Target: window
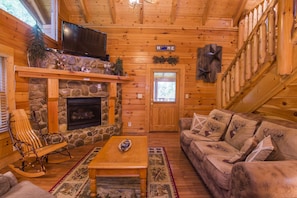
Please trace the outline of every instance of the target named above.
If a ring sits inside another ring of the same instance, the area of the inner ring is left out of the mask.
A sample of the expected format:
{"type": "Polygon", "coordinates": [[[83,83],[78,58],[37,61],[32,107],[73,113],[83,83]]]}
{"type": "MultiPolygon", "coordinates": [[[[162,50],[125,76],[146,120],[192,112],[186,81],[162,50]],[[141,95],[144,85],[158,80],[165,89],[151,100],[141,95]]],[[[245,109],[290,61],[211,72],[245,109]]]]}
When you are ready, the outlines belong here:
{"type": "Polygon", "coordinates": [[[176,73],[174,72],[155,72],[154,75],[154,98],[153,96],[154,102],[175,102],[176,100],[176,73]]]}
{"type": "Polygon", "coordinates": [[[6,71],[4,63],[4,58],[0,57],[0,95],[0,133],[3,132],[8,131],[8,121],[7,98],[6,86],[7,87],[6,71]]]}
{"type": "Polygon", "coordinates": [[[31,1],[25,0],[0,0],[0,8],[4,10],[14,16],[31,26],[38,24],[46,35],[56,40],[57,40],[57,0],[35,0],[31,1]]]}

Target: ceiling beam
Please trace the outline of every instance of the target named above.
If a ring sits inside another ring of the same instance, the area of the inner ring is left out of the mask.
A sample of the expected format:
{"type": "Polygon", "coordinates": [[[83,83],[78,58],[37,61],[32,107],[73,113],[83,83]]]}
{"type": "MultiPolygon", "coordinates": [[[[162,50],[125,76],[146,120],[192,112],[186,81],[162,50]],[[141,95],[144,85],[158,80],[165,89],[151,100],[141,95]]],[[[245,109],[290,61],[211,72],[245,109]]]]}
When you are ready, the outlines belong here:
{"type": "Polygon", "coordinates": [[[242,0],[242,2],[240,2],[238,8],[237,7],[237,12],[235,14],[232,18],[233,18],[233,26],[237,26],[242,15],[244,11],[246,5],[248,1],[249,0],[242,0]]]}
{"type": "Polygon", "coordinates": [[[116,15],[115,4],[114,0],[109,0],[109,6],[112,20],[113,25],[114,24],[116,24],[116,15]]]}
{"type": "Polygon", "coordinates": [[[143,24],[144,20],[144,0],[140,0],[139,2],[140,4],[139,19],[140,24],[143,24]]]}
{"type": "Polygon", "coordinates": [[[86,23],[88,23],[90,19],[90,17],[86,4],[86,0],[81,0],[79,1],[81,6],[79,7],[81,7],[83,16],[86,23]]]}
{"type": "Polygon", "coordinates": [[[174,23],[176,19],[176,15],[177,9],[178,0],[172,0],[171,10],[170,17],[170,21],[172,25],[174,23]]]}
{"type": "Polygon", "coordinates": [[[207,0],[207,1],[202,17],[202,25],[204,26],[205,25],[208,18],[208,17],[212,3],[213,3],[213,0],[207,0]]]}

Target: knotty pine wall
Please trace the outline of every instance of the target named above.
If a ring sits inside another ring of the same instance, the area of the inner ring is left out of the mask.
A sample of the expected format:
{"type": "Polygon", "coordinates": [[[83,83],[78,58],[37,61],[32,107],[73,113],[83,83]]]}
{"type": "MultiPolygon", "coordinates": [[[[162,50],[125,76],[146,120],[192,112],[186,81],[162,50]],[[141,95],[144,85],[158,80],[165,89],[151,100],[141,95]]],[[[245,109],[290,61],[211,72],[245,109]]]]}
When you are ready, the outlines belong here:
{"type": "Polygon", "coordinates": [[[107,32],[108,38],[108,43],[107,50],[111,57],[113,63],[117,57],[122,58],[125,72],[134,77],[134,82],[123,84],[123,120],[124,124],[123,129],[124,132],[146,132],[148,129],[148,121],[147,117],[149,116],[148,107],[150,100],[149,95],[146,94],[150,88],[147,72],[151,67],[170,68],[183,68],[185,71],[184,83],[184,87],[180,87],[182,95],[179,96],[184,99],[181,109],[180,117],[192,117],[194,112],[204,114],[208,114],[210,110],[216,107],[216,84],[206,83],[196,78],[197,49],[209,44],[214,43],[223,47],[222,71],[228,66],[235,54],[237,43],[237,30],[231,31],[215,29],[181,29],[145,28],[101,28],[97,30],[107,32]],[[167,57],[171,55],[179,57],[179,62],[175,67],[167,64],[153,64],[153,55],[167,57]],[[156,46],[161,44],[176,45],[176,51],[171,53],[165,52],[156,52],[156,46]],[[138,92],[147,97],[141,99],[137,99],[138,92]],[[185,99],[185,94],[189,94],[189,99],[185,99]],[[128,121],[132,123],[131,127],[127,126],[128,121]]]}
{"type": "MultiPolygon", "coordinates": [[[[31,27],[19,20],[13,16],[0,9],[0,44],[10,47],[14,50],[14,64],[20,66],[28,66],[26,53],[27,49],[27,45],[29,37],[31,31],[31,27]]],[[[16,98],[16,108],[22,108],[27,109],[29,108],[28,93],[28,80],[16,77],[15,92],[16,98]]],[[[48,47],[57,48],[57,43],[53,40],[48,37],[44,37],[48,47]]],[[[9,81],[14,79],[8,78],[9,81]]]]}
{"type": "MultiPolygon", "coordinates": [[[[189,94],[189,99],[184,99],[181,109],[180,117],[191,117],[194,112],[204,114],[208,114],[210,110],[216,107],[216,89],[215,84],[205,83],[196,79],[197,48],[204,47],[205,45],[214,43],[223,47],[222,71],[227,67],[236,53],[237,39],[237,29],[225,29],[203,28],[184,29],[180,27],[170,28],[159,28],[131,27],[127,28],[115,25],[110,27],[93,27],[93,28],[107,33],[108,37],[107,46],[107,51],[114,63],[117,57],[123,58],[124,71],[129,75],[134,77],[134,81],[123,85],[123,132],[133,132],[142,133],[148,131],[148,120],[147,118],[149,114],[147,105],[149,98],[145,97],[141,99],[137,99],[138,92],[145,96],[149,87],[147,76],[147,72],[151,67],[170,68],[179,67],[185,70],[184,82],[184,86],[180,88],[182,93],[181,98],[184,98],[184,94],[189,94]],[[155,65],[152,58],[154,55],[167,57],[171,55],[179,57],[179,62],[177,66],[173,66],[166,64],[155,65]],[[171,53],[167,52],[156,52],[155,47],[162,44],[175,45],[177,50],[171,53]],[[127,126],[128,121],[133,123],[131,127],[127,126]]],[[[27,65],[26,51],[30,27],[12,16],[1,10],[0,13],[0,43],[12,47],[14,51],[15,65],[27,65]]],[[[23,108],[28,109],[28,81],[20,78],[16,78],[16,108],[23,108]]],[[[50,48],[58,48],[58,43],[47,37],[45,40],[50,48]]],[[[68,20],[66,14],[59,14],[60,20],[65,19],[71,22],[76,23],[76,21],[68,20]]]]}

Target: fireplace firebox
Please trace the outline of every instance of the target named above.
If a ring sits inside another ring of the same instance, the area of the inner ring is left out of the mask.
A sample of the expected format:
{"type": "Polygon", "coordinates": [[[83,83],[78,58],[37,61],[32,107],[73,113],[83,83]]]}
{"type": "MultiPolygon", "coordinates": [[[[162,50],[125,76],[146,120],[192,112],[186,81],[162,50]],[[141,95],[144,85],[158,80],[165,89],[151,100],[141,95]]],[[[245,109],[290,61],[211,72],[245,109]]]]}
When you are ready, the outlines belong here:
{"type": "Polygon", "coordinates": [[[93,97],[89,98],[67,98],[67,129],[70,130],[94,126],[101,125],[101,98],[99,97],[93,97]]]}

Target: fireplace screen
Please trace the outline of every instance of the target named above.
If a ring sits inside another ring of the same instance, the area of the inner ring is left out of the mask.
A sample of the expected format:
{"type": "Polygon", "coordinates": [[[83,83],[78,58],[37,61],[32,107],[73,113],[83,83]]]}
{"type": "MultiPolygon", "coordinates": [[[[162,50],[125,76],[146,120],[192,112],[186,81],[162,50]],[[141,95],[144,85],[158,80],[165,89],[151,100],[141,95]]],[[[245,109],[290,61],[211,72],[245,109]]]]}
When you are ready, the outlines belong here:
{"type": "Polygon", "coordinates": [[[68,98],[67,101],[67,129],[70,130],[88,127],[92,126],[96,126],[101,124],[101,99],[100,97],[96,97],[94,98],[68,98]]]}

